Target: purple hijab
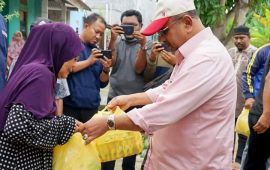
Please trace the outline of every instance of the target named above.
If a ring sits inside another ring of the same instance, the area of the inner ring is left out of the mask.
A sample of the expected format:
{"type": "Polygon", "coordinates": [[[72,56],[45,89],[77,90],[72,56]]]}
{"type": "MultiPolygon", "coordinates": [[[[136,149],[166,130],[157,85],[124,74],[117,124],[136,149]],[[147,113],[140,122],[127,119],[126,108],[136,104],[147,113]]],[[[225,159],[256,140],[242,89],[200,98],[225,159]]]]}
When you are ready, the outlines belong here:
{"type": "Polygon", "coordinates": [[[65,62],[77,56],[83,48],[83,46],[78,36],[70,26],[60,23],[51,23],[34,27],[31,31],[29,36],[22,50],[11,75],[7,83],[5,88],[0,97],[0,131],[2,131],[4,127],[10,108],[14,104],[22,104],[27,111],[31,112],[36,119],[49,118],[53,117],[56,108],[54,100],[54,88],[56,77],[62,66],[65,62]]]}

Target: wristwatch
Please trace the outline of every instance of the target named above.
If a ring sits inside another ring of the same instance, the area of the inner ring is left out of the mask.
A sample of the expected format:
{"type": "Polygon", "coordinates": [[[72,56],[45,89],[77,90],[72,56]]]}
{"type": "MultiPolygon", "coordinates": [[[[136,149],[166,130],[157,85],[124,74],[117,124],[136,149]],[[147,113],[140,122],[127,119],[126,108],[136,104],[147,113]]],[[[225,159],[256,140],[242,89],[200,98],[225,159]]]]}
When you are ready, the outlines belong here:
{"type": "Polygon", "coordinates": [[[106,74],[109,74],[110,70],[107,71],[103,69],[102,71],[106,74]]]}
{"type": "Polygon", "coordinates": [[[114,115],[109,115],[107,121],[107,125],[110,130],[115,130],[115,122],[114,115]]]}
{"type": "Polygon", "coordinates": [[[141,46],[140,49],[144,51],[148,50],[147,49],[147,46],[145,45],[143,46],[141,46]]]}

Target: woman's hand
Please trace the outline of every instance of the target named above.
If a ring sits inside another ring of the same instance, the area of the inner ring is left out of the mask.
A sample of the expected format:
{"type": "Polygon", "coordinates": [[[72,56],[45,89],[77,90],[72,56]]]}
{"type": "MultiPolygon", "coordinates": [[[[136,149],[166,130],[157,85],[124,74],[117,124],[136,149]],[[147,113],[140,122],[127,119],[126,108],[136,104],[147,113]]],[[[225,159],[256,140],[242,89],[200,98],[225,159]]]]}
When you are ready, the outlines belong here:
{"type": "Polygon", "coordinates": [[[75,132],[81,132],[79,131],[83,130],[83,125],[82,127],[83,123],[77,120],[75,120],[75,132]]]}

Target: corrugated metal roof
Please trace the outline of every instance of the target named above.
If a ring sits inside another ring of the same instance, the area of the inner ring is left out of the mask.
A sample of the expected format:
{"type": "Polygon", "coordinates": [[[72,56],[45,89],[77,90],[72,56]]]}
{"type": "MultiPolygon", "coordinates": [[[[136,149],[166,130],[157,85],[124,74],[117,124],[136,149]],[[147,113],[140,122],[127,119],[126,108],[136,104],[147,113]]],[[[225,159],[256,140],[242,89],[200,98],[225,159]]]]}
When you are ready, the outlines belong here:
{"type": "Polygon", "coordinates": [[[63,4],[67,3],[69,4],[65,6],[72,7],[74,7],[75,8],[87,10],[91,11],[91,8],[85,3],[81,0],[49,0],[48,3],[48,8],[51,9],[58,10],[62,10],[62,5],[65,5],[63,4]]]}
{"type": "Polygon", "coordinates": [[[79,9],[82,9],[91,11],[91,8],[85,3],[81,0],[64,0],[67,2],[71,4],[79,9]]]}

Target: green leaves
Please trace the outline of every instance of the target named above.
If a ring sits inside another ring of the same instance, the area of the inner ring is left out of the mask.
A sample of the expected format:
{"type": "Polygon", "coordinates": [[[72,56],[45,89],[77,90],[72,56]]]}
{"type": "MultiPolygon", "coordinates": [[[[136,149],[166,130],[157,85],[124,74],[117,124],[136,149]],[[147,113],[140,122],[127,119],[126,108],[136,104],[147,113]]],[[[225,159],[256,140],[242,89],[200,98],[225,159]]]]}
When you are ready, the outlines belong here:
{"type": "Polygon", "coordinates": [[[207,26],[214,27],[220,20],[224,18],[225,14],[225,11],[227,7],[220,4],[221,3],[217,0],[203,0],[205,1],[198,0],[194,0],[195,4],[198,10],[199,15],[204,25],[207,26]]]}
{"type": "Polygon", "coordinates": [[[220,18],[224,16],[225,11],[225,7],[220,5],[218,1],[216,0],[205,0],[203,1],[199,0],[195,0],[195,3],[199,13],[201,19],[204,25],[212,27],[219,21],[220,18]]]}
{"type": "MultiPolygon", "coordinates": [[[[4,16],[7,21],[13,20],[11,19],[14,17],[19,17],[19,12],[17,11],[13,11],[12,13],[4,16]]],[[[0,0],[0,12],[2,12],[4,7],[6,4],[4,1],[5,0],[0,0]]]]}
{"type": "Polygon", "coordinates": [[[270,6],[269,4],[269,6],[265,6],[256,13],[252,13],[252,16],[247,23],[248,27],[250,28],[251,36],[251,42],[254,46],[259,47],[265,44],[270,43],[270,9],[269,11],[270,6]]]}
{"type": "Polygon", "coordinates": [[[5,15],[5,19],[8,21],[12,20],[13,17],[19,17],[19,12],[17,11],[15,11],[11,14],[5,15]]]}
{"type": "Polygon", "coordinates": [[[5,2],[2,0],[0,0],[0,12],[2,12],[5,5],[5,2]]]}

